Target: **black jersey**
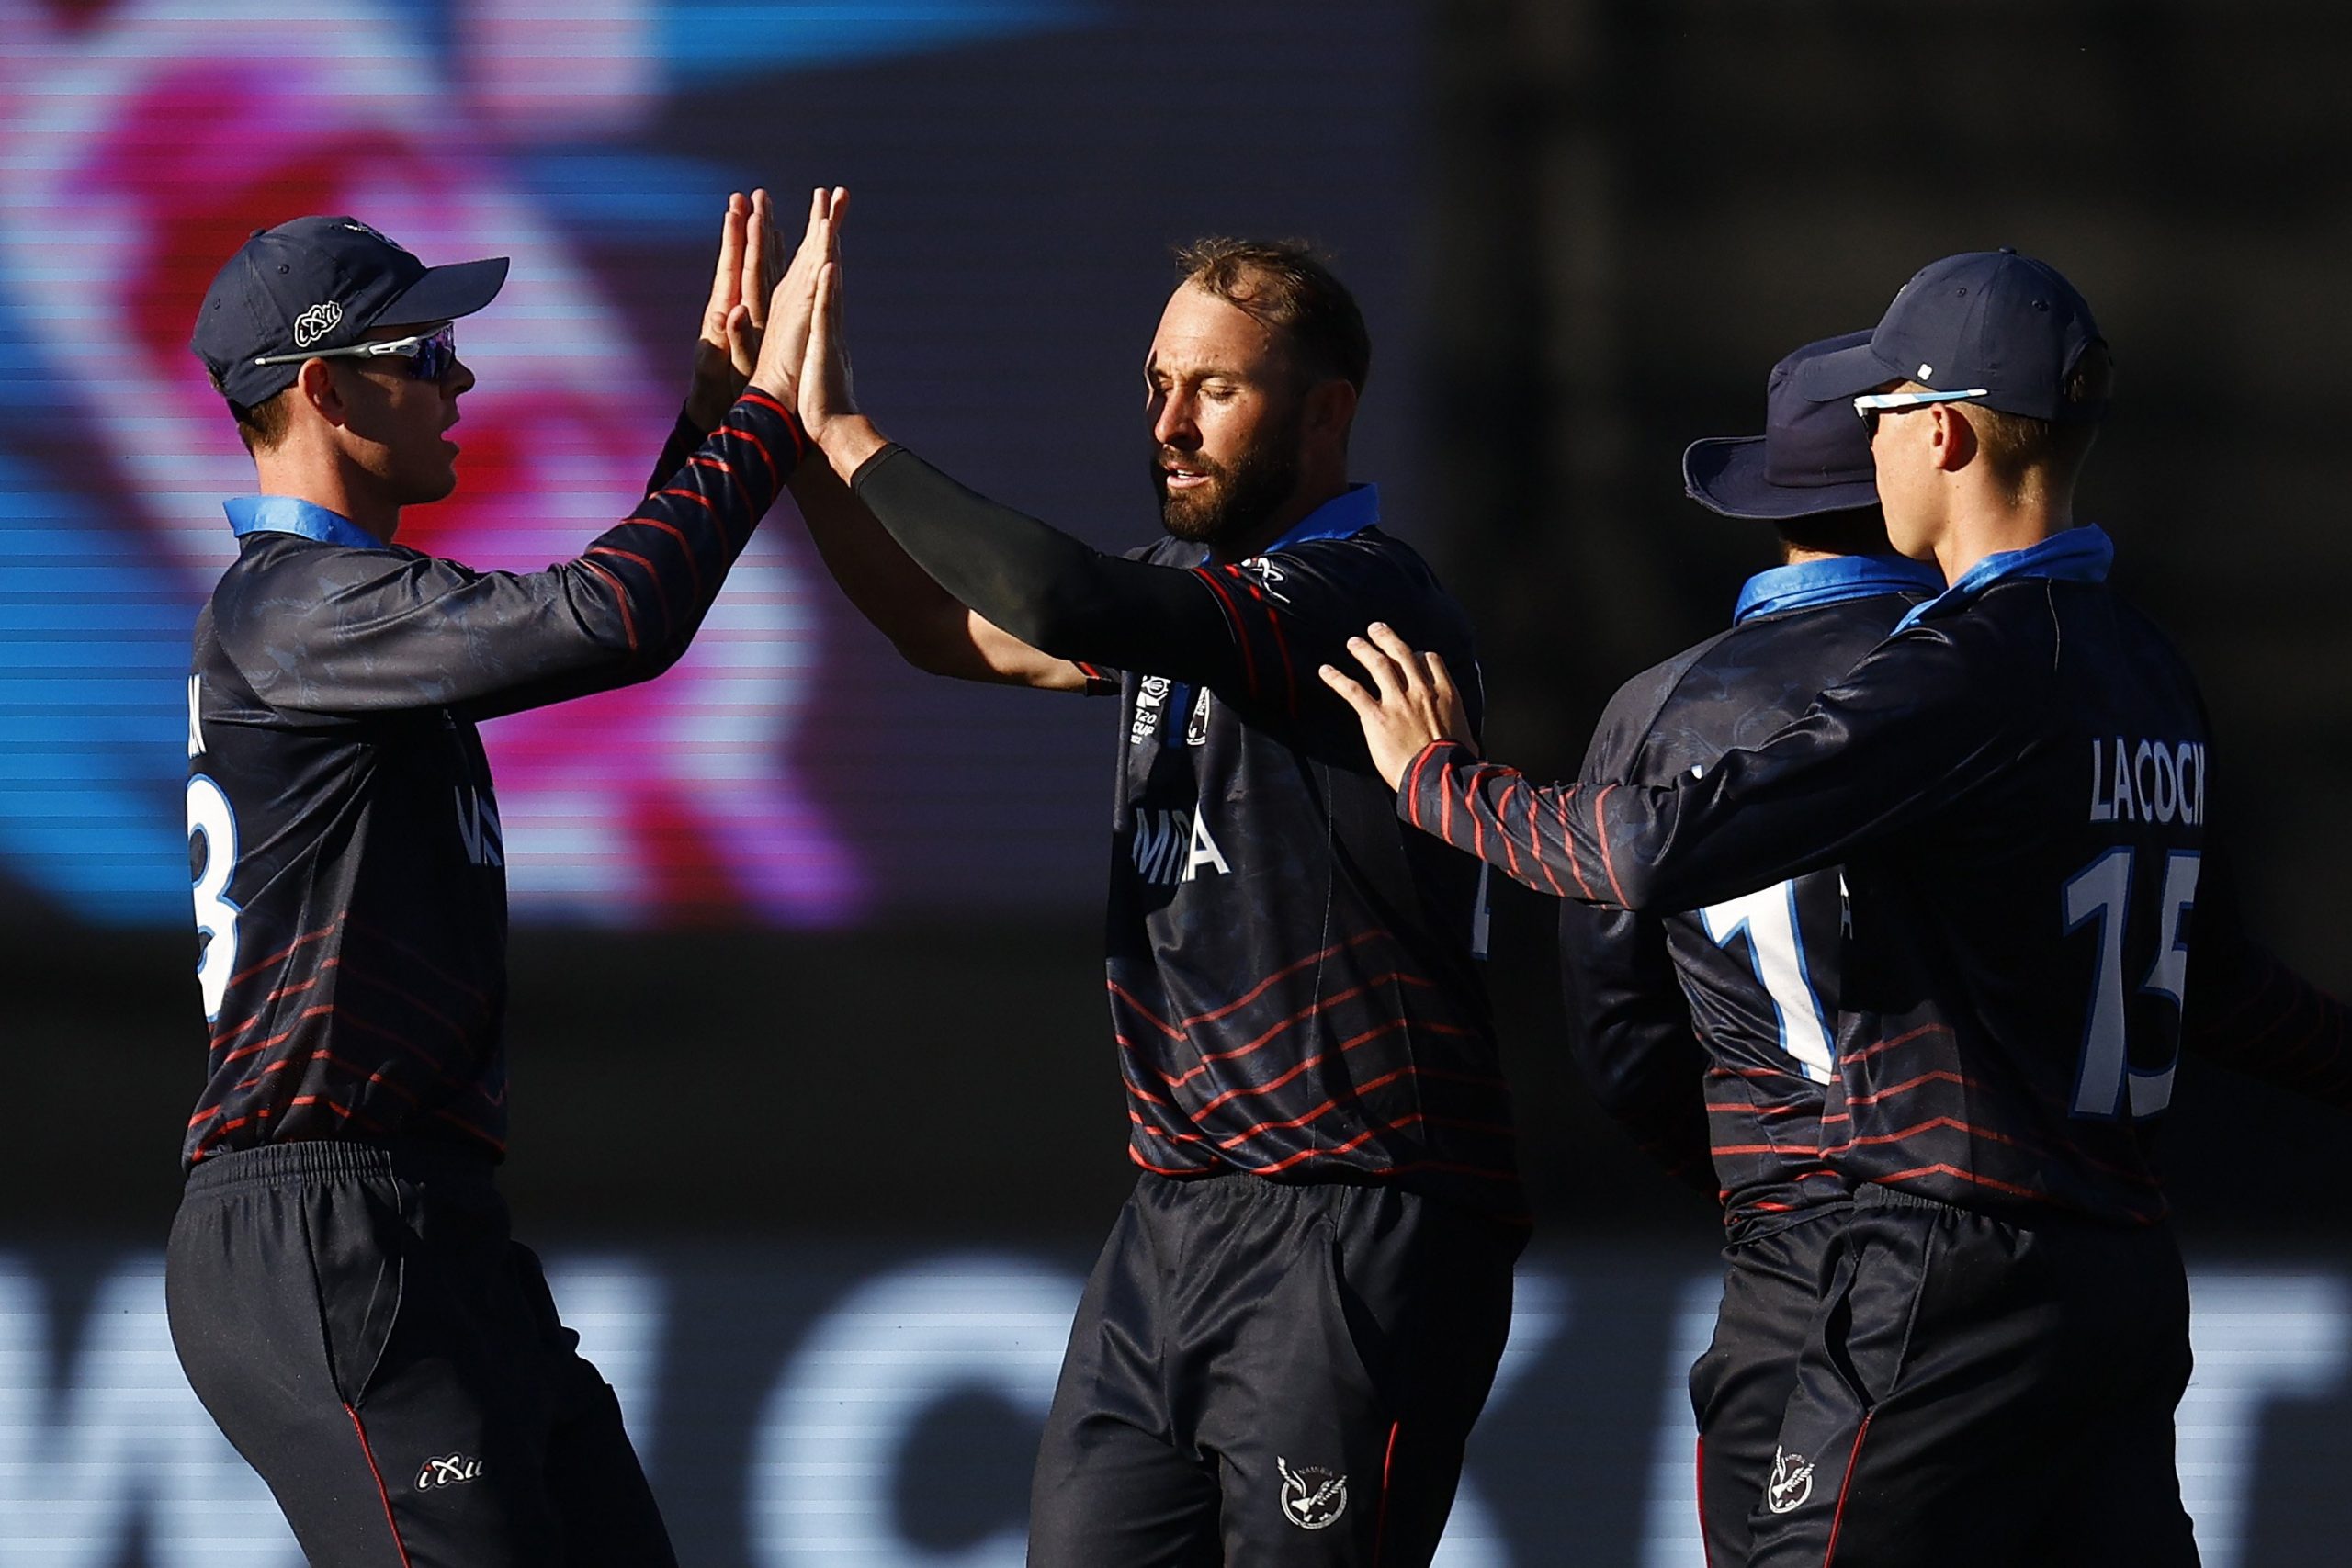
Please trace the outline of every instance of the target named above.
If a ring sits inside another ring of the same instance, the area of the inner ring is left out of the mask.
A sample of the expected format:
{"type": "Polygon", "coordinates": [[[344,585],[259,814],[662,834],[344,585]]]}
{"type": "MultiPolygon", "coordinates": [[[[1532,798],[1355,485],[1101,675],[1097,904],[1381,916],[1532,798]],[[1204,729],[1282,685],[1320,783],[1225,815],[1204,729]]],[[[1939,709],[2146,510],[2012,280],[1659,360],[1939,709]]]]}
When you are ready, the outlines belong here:
{"type": "MultiPolygon", "coordinates": [[[[1789,1213],[1846,1198],[1846,1185],[1820,1154],[1823,1093],[1833,1078],[1841,997],[1843,895],[1839,871],[1831,866],[1693,910],[1664,916],[1564,901],[1559,924],[1572,1048],[1603,1103],[1678,1175],[1696,1175],[1717,1194],[1735,1237],[1755,1234],[1789,1213]]],[[[1943,587],[1934,570],[1896,558],[1837,557],[1760,572],[1741,594],[1734,626],[1626,682],[1605,710],[1584,760],[1583,779],[1661,785],[1713,766],[1726,750],[1766,741],[1876,647],[1912,606],[1943,587]]]]}
{"type": "Polygon", "coordinates": [[[1351,716],[1317,675],[1370,620],[1385,619],[1475,672],[1467,620],[1413,550],[1378,530],[1376,490],[1357,485],[1332,498],[1248,561],[1219,563],[1175,537],[1116,558],[972,491],[895,445],[862,464],[851,483],[881,525],[951,595],[1029,647],[1080,666],[1093,690],[1123,693],[1106,966],[1136,1165],[1176,1179],[1238,1171],[1283,1181],[1391,1181],[1494,1216],[1521,1214],[1509,1105],[1476,949],[1482,944],[1483,872],[1401,827],[1351,716]]]}
{"type": "Polygon", "coordinates": [[[1222,610],[1232,643],[1201,685],[1145,671],[1124,674],[1108,931],[1108,987],[1129,1103],[1134,1162],[1173,1177],[1239,1170],[1284,1180],[1385,1179],[1510,1217],[1521,1213],[1510,1106],[1476,949],[1482,942],[1484,872],[1401,826],[1351,716],[1316,675],[1369,620],[1383,619],[1476,670],[1467,620],[1414,550],[1376,528],[1376,494],[1363,486],[1320,508],[1257,558],[1236,565],[1203,565],[1200,546],[1169,538],[1140,554],[1150,564],[1193,569],[1222,610]]]}
{"type": "Polygon", "coordinates": [[[1666,787],[1625,782],[1540,787],[1449,742],[1430,746],[1406,770],[1398,807],[1410,819],[1540,887],[1557,880],[1580,900],[1657,911],[1687,910],[1844,862],[1850,915],[1838,1077],[1824,1114],[1825,1158],[1843,1176],[1974,1209],[2149,1224],[2165,1212],[2153,1160],[2152,1130],[2168,1101],[2188,989],[2217,1017],[2268,1016],[2245,1032],[2255,1053],[2332,1099],[2346,1089],[2344,1009],[2312,993],[2245,941],[2221,866],[2206,867],[2212,792],[2208,725],[2193,678],[2163,635],[2104,585],[2112,547],[2086,527],[1981,562],[1772,739],[1666,787]]]}
{"type": "Polygon", "coordinates": [[[330,511],[282,497],[231,502],[241,549],[197,621],[189,693],[189,816],[202,998],[210,1032],[207,1081],[183,1145],[185,1160],[287,1139],[442,1140],[503,1152],[506,1122],[502,1019],[506,986],[503,845],[477,720],[652,677],[680,656],[802,448],[796,423],[780,406],[754,392],[698,448],[673,440],[677,465],[638,510],[574,559],[536,573],[482,572],[376,539],[330,511]]]}

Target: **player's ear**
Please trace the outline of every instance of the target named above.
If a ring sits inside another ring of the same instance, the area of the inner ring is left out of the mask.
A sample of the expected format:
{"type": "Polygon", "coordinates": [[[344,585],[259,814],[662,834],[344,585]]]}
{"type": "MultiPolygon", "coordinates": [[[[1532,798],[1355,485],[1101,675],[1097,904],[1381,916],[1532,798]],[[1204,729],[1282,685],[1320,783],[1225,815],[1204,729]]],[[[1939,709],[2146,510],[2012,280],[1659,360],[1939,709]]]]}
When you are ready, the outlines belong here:
{"type": "Polygon", "coordinates": [[[340,427],[349,422],[350,411],[344,398],[341,384],[330,362],[320,358],[313,358],[301,363],[294,388],[297,401],[315,412],[320,418],[332,426],[340,427]]]}
{"type": "Polygon", "coordinates": [[[1955,471],[1973,460],[1978,449],[1978,442],[1972,423],[1957,407],[1951,405],[1936,405],[1921,412],[1932,417],[1930,443],[1936,467],[1943,471],[1955,471]]]}
{"type": "Polygon", "coordinates": [[[1306,396],[1304,427],[1308,435],[1339,440],[1343,446],[1356,411],[1358,399],[1357,390],[1349,381],[1332,377],[1311,388],[1306,396]]]}

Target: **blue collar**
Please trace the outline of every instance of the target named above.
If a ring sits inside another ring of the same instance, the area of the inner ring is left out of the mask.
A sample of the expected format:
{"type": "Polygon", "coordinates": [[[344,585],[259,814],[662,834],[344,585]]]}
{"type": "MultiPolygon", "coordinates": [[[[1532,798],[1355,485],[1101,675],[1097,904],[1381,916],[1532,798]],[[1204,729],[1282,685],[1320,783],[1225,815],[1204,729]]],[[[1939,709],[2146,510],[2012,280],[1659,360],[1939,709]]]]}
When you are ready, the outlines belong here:
{"type": "MultiPolygon", "coordinates": [[[[1379,517],[1377,484],[1351,484],[1345,491],[1309,513],[1277,539],[1255,554],[1261,557],[1274,554],[1312,539],[1350,537],[1377,525],[1379,517]]],[[[1202,560],[1205,564],[1210,558],[1205,551],[1202,560]]]]}
{"type": "Polygon", "coordinates": [[[2012,578],[2034,578],[2092,582],[2104,581],[2113,562],[2114,549],[2111,540],[2098,525],[2071,527],[2027,548],[1992,554],[1977,562],[1939,596],[1915,607],[1894,629],[1899,634],[1931,614],[1939,615],[1961,611],[1996,582],[2012,578]]]}
{"type": "Polygon", "coordinates": [[[386,544],[339,513],[299,498],[267,495],[232,497],[223,503],[233,534],[240,538],[257,531],[289,533],[319,542],[358,548],[387,549],[386,544]]]}
{"type": "Polygon", "coordinates": [[[1751,577],[1742,590],[1735,607],[1734,625],[1760,616],[1890,593],[1939,593],[1943,586],[1939,572],[1931,566],[1894,556],[1840,556],[1774,568],[1751,577]]]}

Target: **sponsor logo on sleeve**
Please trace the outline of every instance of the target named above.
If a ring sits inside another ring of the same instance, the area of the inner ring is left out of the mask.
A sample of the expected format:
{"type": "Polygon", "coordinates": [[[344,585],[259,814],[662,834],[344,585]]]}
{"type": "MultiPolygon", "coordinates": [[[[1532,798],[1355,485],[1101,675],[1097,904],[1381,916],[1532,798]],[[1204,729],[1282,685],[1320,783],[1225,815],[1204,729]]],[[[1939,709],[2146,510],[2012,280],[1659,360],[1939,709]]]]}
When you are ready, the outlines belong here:
{"type": "Polygon", "coordinates": [[[1168,701],[1173,684],[1164,676],[1146,676],[1139,681],[1130,728],[1129,741],[1130,745],[1142,745],[1157,733],[1162,719],[1162,711],[1168,701]]]}
{"type": "Polygon", "coordinates": [[[1278,585],[1287,581],[1285,573],[1270,559],[1261,557],[1248,559],[1238,564],[1238,570],[1255,578],[1262,590],[1269,597],[1286,604],[1291,602],[1288,596],[1281,592],[1278,585]]]}

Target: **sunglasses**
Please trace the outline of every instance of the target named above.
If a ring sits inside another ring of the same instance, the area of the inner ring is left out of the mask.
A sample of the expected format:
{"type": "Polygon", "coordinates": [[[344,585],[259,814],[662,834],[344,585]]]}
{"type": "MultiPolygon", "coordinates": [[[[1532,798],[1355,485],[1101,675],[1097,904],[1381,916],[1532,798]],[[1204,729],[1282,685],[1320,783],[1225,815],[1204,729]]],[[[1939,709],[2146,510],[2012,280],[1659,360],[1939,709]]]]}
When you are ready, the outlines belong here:
{"type": "Polygon", "coordinates": [[[390,357],[406,359],[410,375],[417,380],[439,381],[456,363],[454,323],[446,323],[431,333],[388,340],[365,342],[339,348],[257,356],[253,363],[258,366],[303,362],[311,358],[343,357],[377,358],[390,357]]]}
{"type": "Polygon", "coordinates": [[[1873,438],[1881,413],[1897,413],[1937,404],[1964,401],[1989,395],[1989,389],[1978,389],[1876,393],[1857,396],[1852,399],[1853,407],[1873,438]]]}

